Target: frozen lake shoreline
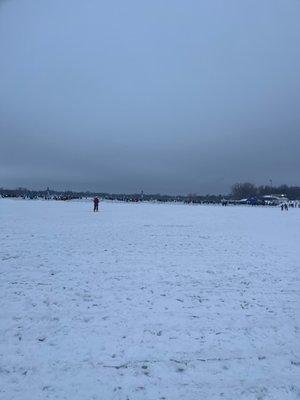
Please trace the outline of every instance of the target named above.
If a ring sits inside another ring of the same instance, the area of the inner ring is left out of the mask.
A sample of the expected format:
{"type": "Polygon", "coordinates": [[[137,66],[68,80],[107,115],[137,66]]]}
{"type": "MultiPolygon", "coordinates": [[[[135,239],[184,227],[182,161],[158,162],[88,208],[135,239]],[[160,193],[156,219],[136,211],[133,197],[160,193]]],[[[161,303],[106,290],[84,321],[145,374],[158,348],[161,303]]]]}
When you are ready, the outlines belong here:
{"type": "Polygon", "coordinates": [[[1,244],[0,295],[1,312],[0,327],[0,395],[5,399],[189,399],[295,399],[300,397],[299,300],[299,266],[300,209],[291,209],[283,214],[278,208],[194,206],[161,204],[100,203],[99,214],[92,213],[92,204],[84,202],[24,201],[0,199],[1,244]]]}

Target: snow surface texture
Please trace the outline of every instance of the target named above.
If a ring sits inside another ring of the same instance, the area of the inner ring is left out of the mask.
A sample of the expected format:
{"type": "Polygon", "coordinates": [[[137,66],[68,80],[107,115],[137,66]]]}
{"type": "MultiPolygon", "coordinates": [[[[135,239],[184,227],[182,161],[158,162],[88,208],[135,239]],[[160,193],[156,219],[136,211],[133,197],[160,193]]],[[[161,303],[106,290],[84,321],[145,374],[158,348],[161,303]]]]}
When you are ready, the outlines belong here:
{"type": "Polygon", "coordinates": [[[4,400],[16,399],[29,400],[52,399],[84,400],[137,399],[186,399],[190,400],[213,399],[300,399],[299,275],[300,209],[292,209],[284,213],[277,208],[204,206],[108,203],[100,203],[100,213],[92,213],[92,202],[31,201],[0,199],[1,246],[0,251],[1,272],[0,279],[0,398],[4,400]]]}

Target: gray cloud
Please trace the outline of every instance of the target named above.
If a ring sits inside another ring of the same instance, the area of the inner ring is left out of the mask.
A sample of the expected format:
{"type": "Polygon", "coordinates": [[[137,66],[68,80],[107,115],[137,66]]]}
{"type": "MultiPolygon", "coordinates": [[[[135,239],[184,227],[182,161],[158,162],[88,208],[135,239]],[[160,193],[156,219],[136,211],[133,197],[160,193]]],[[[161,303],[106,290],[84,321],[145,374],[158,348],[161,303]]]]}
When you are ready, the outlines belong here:
{"type": "Polygon", "coordinates": [[[100,1],[57,1],[12,0],[1,3],[0,12],[0,186],[21,185],[31,187],[51,186],[59,188],[88,189],[119,192],[144,190],[150,192],[188,193],[225,192],[234,181],[248,180],[258,183],[267,183],[271,177],[274,183],[299,184],[300,151],[300,5],[298,1],[262,0],[243,2],[238,0],[192,1],[184,2],[177,0],[144,2],[134,1],[109,3],[100,1]]]}

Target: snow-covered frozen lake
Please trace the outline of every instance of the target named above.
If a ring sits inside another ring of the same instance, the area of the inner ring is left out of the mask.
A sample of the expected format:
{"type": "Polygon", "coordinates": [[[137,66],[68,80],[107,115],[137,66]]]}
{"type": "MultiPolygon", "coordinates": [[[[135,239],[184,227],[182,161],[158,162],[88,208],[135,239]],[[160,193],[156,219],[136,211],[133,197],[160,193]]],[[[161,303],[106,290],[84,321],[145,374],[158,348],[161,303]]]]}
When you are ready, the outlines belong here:
{"type": "Polygon", "coordinates": [[[204,206],[109,203],[100,203],[100,213],[92,213],[92,203],[80,202],[31,201],[0,199],[0,399],[7,400],[69,399],[74,400],[147,399],[151,400],[254,399],[295,399],[300,397],[300,323],[299,318],[300,208],[282,212],[277,208],[204,206]]]}

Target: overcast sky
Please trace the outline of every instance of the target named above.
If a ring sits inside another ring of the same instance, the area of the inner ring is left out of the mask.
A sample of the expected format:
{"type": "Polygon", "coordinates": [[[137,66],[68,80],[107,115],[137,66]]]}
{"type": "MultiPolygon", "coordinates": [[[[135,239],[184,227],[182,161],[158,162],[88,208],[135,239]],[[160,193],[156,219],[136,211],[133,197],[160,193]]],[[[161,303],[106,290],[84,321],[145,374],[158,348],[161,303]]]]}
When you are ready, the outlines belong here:
{"type": "Polygon", "coordinates": [[[112,1],[86,0],[0,0],[0,187],[25,186],[31,188],[85,189],[116,192],[187,193],[225,193],[234,182],[244,181],[267,185],[272,178],[274,185],[283,183],[300,185],[300,0],[118,0],[112,1]]]}

